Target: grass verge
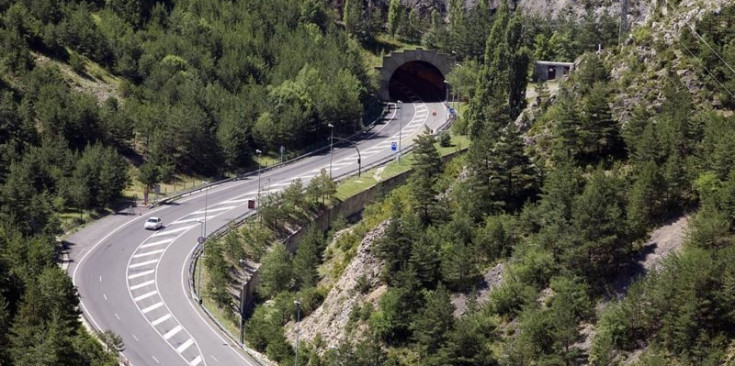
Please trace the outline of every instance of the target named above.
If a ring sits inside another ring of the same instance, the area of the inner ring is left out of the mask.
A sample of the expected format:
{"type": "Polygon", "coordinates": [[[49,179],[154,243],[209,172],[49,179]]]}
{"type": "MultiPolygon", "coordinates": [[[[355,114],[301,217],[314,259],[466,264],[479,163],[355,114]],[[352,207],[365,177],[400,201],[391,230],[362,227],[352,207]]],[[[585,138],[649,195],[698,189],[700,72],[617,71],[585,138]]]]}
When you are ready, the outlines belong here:
{"type": "MultiPolygon", "coordinates": [[[[413,166],[414,162],[413,154],[409,153],[402,158],[401,162],[394,161],[381,167],[374,168],[362,173],[361,177],[351,177],[339,183],[335,198],[343,200],[363,191],[368,189],[383,180],[391,178],[410,170],[413,166]]],[[[218,307],[207,293],[205,289],[209,280],[209,276],[205,267],[198,262],[195,268],[195,288],[199,288],[201,294],[203,306],[209,311],[212,316],[234,336],[239,336],[239,325],[233,316],[226,314],[226,310],[218,307]]],[[[469,140],[467,136],[457,136],[451,135],[450,146],[445,147],[441,147],[438,142],[435,145],[441,157],[446,156],[457,151],[461,151],[469,146],[469,140]]]]}

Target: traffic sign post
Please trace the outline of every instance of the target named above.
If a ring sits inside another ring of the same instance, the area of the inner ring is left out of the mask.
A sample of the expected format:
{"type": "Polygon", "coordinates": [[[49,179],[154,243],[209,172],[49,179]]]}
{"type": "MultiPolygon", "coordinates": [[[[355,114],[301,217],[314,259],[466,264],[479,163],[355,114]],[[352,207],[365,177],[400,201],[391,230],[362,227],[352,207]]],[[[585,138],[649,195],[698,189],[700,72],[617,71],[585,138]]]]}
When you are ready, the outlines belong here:
{"type": "Polygon", "coordinates": [[[395,142],[391,142],[391,151],[396,152],[397,152],[397,143],[395,142]]]}

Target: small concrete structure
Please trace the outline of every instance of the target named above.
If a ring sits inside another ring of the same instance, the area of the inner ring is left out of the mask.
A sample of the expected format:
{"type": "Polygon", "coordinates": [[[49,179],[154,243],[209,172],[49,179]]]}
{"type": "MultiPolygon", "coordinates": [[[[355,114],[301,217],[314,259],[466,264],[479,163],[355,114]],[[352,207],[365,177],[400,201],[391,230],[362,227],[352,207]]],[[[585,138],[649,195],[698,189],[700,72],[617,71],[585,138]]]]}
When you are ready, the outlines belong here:
{"type": "Polygon", "coordinates": [[[387,101],[391,99],[390,94],[389,87],[391,79],[395,71],[408,62],[417,61],[425,62],[433,66],[443,74],[444,78],[450,72],[455,62],[449,55],[426,50],[419,48],[414,50],[408,50],[400,52],[395,52],[383,57],[382,67],[377,68],[380,74],[380,87],[378,93],[378,97],[382,100],[387,101]]]}
{"type": "Polygon", "coordinates": [[[544,81],[565,78],[574,70],[574,63],[568,62],[540,61],[536,61],[534,67],[534,81],[542,82],[544,81]]]}

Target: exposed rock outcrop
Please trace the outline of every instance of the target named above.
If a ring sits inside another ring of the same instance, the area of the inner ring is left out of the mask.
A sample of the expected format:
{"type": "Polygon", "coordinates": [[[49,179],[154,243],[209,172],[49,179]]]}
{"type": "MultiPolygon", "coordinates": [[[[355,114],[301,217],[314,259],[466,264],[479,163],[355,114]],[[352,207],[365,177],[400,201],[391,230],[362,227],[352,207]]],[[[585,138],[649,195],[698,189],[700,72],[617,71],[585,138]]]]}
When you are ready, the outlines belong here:
{"type": "MultiPolygon", "coordinates": [[[[299,324],[300,336],[300,341],[311,341],[320,334],[323,346],[320,351],[325,350],[347,340],[353,341],[360,338],[364,327],[359,327],[351,332],[347,331],[350,315],[354,307],[372,306],[376,308],[378,301],[387,288],[386,284],[381,280],[379,276],[383,267],[383,261],[372,254],[371,249],[375,242],[383,237],[389,221],[385,221],[365,235],[358,248],[355,256],[331,289],[321,306],[308,316],[304,317],[299,324]]],[[[287,340],[295,344],[296,334],[294,322],[290,322],[285,327],[287,340]]]]}

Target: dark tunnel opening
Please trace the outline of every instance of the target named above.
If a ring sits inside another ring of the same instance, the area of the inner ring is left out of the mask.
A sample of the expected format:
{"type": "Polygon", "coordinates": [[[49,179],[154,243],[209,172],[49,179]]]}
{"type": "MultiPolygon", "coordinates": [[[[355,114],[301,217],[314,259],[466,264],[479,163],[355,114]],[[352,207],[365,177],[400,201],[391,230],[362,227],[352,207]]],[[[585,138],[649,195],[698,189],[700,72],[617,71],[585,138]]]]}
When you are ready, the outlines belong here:
{"type": "Polygon", "coordinates": [[[436,102],[444,100],[446,93],[446,88],[444,75],[434,66],[429,63],[422,61],[412,61],[404,64],[397,69],[393,74],[389,82],[389,92],[392,100],[404,100],[408,101],[412,100],[411,91],[420,97],[424,102],[436,102]]]}

